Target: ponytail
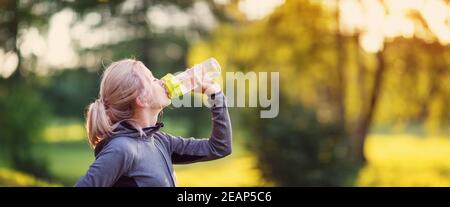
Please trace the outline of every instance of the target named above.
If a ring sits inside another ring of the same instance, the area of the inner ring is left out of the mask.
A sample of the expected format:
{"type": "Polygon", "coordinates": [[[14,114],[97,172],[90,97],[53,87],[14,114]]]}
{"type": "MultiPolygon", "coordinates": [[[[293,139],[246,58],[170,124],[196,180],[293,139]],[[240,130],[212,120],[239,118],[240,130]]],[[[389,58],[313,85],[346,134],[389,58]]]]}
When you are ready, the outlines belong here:
{"type": "Polygon", "coordinates": [[[93,149],[102,139],[111,134],[112,130],[112,124],[110,118],[108,117],[104,103],[102,99],[98,99],[89,105],[88,110],[86,116],[86,129],[88,137],[89,143],[93,149]]]}

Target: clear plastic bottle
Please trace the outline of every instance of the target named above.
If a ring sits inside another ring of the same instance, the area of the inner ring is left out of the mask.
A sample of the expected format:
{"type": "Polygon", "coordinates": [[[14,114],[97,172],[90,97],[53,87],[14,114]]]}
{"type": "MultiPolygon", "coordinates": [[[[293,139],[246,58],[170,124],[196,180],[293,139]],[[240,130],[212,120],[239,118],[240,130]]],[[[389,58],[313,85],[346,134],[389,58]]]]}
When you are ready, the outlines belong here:
{"type": "Polygon", "coordinates": [[[178,97],[188,93],[200,86],[201,81],[208,80],[213,80],[217,77],[220,76],[221,68],[219,64],[215,58],[210,58],[198,64],[197,64],[183,72],[176,75],[169,74],[165,75],[162,79],[163,81],[169,97],[172,98],[178,97]]]}

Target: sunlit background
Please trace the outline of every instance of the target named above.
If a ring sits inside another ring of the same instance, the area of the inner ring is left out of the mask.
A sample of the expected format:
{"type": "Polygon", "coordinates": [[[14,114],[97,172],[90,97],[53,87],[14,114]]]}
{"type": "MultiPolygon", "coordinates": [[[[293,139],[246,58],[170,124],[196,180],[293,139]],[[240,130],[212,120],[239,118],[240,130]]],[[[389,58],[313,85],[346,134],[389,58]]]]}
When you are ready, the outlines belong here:
{"type": "MultiPolygon", "coordinates": [[[[241,71],[272,72],[280,72],[280,115],[273,119],[259,119],[259,110],[252,108],[230,108],[233,127],[234,150],[232,155],[220,160],[210,162],[176,166],[177,183],[181,186],[450,186],[450,0],[165,0],[102,0],[62,1],[0,0],[0,186],[71,186],[83,175],[94,158],[93,151],[89,148],[83,124],[85,107],[97,97],[101,71],[111,62],[125,58],[136,58],[144,62],[157,77],[182,70],[211,56],[217,58],[225,72],[241,71]]],[[[207,108],[169,108],[164,111],[165,132],[182,136],[208,137],[210,132],[209,113],[207,108]]]]}

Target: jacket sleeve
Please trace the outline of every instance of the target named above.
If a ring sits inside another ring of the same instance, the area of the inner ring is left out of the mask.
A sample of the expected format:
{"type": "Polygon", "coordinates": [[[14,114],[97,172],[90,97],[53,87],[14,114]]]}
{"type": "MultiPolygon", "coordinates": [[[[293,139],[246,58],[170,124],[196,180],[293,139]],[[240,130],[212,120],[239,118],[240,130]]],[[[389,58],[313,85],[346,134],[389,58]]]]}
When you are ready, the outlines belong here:
{"type": "Polygon", "coordinates": [[[120,177],[128,171],[132,164],[134,159],[134,154],[129,142],[116,138],[106,145],[102,150],[96,157],[96,159],[93,164],[92,163],[85,175],[81,177],[75,185],[75,187],[109,187],[113,185],[120,177]]]}
{"type": "Polygon", "coordinates": [[[168,149],[171,155],[172,162],[175,164],[184,164],[212,160],[224,157],[232,153],[232,132],[229,114],[227,108],[225,98],[222,92],[220,92],[208,97],[209,102],[211,106],[212,120],[212,132],[210,138],[197,139],[195,138],[184,138],[163,133],[168,144],[168,149]]]}

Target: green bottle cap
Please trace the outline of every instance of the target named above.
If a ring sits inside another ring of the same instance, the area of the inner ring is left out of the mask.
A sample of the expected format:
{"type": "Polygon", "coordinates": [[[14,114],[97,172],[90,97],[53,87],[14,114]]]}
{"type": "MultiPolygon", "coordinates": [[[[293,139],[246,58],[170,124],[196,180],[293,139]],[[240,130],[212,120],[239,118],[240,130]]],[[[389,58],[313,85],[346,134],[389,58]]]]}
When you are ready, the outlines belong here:
{"type": "Polygon", "coordinates": [[[182,96],[181,84],[178,79],[174,78],[176,77],[169,73],[167,74],[161,78],[163,80],[165,88],[167,89],[168,95],[171,98],[182,96]]]}

